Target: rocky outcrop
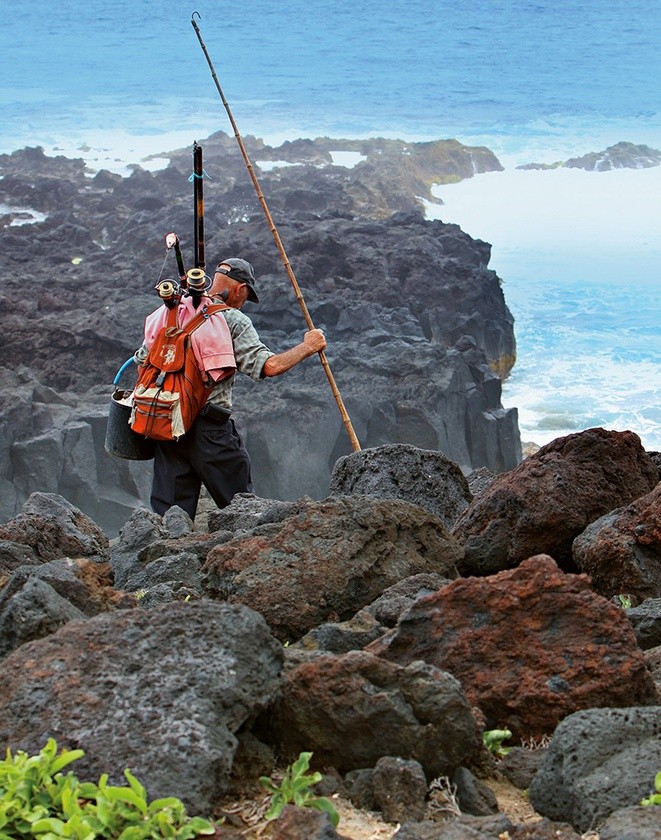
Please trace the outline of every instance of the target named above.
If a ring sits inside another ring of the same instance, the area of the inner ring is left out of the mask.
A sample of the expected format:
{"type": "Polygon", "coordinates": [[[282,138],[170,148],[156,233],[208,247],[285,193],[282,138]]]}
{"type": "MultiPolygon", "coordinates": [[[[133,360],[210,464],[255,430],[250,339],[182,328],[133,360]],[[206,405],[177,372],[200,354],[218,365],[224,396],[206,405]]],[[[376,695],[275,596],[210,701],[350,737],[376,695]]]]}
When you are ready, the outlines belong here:
{"type": "MultiPolygon", "coordinates": [[[[501,382],[516,360],[513,324],[498,277],[489,269],[490,245],[470,238],[455,225],[425,221],[416,196],[425,196],[431,183],[457,179],[500,166],[486,149],[469,149],[451,140],[424,145],[378,140],[343,145],[366,158],[352,169],[330,165],[335,142],[323,139],[272,149],[251,137],[246,141],[253,161],[286,160],[300,165],[262,170],[259,180],[315,324],[325,329],[329,340],[327,357],[362,448],[400,442],[442,452],[465,472],[484,466],[497,473],[514,467],[522,457],[515,409],[501,407],[501,382]]],[[[114,375],[140,342],[144,317],[158,305],[153,286],[159,275],[177,277],[174,255],[164,267],[164,234],[177,230],[186,259],[192,247],[183,233],[192,226],[189,149],[172,154],[169,168],[152,174],[137,167],[128,179],[105,172],[87,178],[82,161],[45,157],[42,150],[30,149],[0,158],[0,201],[30,207],[47,215],[44,221],[4,228],[1,261],[0,323],[3,333],[3,391],[0,412],[0,520],[11,519],[34,490],[61,493],[115,535],[134,508],[146,505],[149,495],[150,462],[123,462],[104,452],[105,425],[114,375]],[[24,294],[29,275],[31,295],[24,294]]],[[[236,389],[236,417],[252,456],[257,493],[264,497],[287,500],[328,495],[331,466],[352,447],[322,368],[313,358],[278,380],[255,385],[244,377],[236,389]]],[[[305,324],[234,141],[221,133],[203,142],[209,181],[205,188],[206,250],[209,266],[228,254],[241,254],[255,265],[262,303],[249,311],[264,341],[277,352],[300,340],[305,324]]],[[[127,388],[135,374],[124,374],[127,388]]]]}
{"type": "Polygon", "coordinates": [[[578,709],[599,706],[651,705],[659,702],[654,684],[624,611],[590,592],[588,577],[563,574],[551,558],[541,555],[527,560],[516,569],[485,578],[462,578],[415,602],[399,621],[397,627],[365,649],[402,665],[421,659],[456,676],[472,703],[485,712],[488,729],[507,727],[518,737],[535,738],[551,733],[562,719],[578,709]]]}
{"type": "Polygon", "coordinates": [[[596,428],[554,440],[526,459],[515,469],[499,476],[489,486],[464,512],[452,532],[463,546],[465,553],[460,570],[462,574],[487,574],[511,567],[534,554],[543,553],[551,555],[562,568],[568,571],[577,571],[572,556],[572,542],[592,522],[601,516],[650,492],[658,483],[658,470],[634,433],[609,431],[596,428]]]}
{"type": "Polygon", "coordinates": [[[622,141],[599,152],[594,152],[562,162],[556,162],[551,164],[539,163],[530,163],[516,167],[523,170],[566,168],[580,168],[589,171],[607,171],[615,169],[628,168],[637,169],[654,167],[661,164],[661,152],[646,145],[622,141]]]}

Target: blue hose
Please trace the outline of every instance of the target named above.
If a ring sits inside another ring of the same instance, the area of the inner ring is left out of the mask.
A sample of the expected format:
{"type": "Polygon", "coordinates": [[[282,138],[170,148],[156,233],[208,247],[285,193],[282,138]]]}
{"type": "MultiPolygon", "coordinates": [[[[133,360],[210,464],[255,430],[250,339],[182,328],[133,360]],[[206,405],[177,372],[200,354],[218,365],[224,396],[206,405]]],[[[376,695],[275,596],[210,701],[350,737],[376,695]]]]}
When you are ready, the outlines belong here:
{"type": "Polygon", "coordinates": [[[115,377],[113,381],[113,385],[117,385],[121,377],[124,372],[131,364],[135,362],[134,357],[131,357],[121,366],[115,377]]]}

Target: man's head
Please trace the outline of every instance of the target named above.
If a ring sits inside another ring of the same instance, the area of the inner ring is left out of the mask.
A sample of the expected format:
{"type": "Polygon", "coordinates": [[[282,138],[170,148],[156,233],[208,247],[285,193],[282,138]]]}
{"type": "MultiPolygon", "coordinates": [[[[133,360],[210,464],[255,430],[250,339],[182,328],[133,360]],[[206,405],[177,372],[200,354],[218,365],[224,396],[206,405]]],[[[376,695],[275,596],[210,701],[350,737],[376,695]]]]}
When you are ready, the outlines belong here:
{"type": "Polygon", "coordinates": [[[246,299],[256,303],[260,302],[255,287],[255,275],[252,265],[246,260],[239,258],[229,258],[220,262],[215,270],[213,285],[211,290],[212,294],[227,290],[229,294],[227,300],[228,304],[240,309],[246,299]]]}

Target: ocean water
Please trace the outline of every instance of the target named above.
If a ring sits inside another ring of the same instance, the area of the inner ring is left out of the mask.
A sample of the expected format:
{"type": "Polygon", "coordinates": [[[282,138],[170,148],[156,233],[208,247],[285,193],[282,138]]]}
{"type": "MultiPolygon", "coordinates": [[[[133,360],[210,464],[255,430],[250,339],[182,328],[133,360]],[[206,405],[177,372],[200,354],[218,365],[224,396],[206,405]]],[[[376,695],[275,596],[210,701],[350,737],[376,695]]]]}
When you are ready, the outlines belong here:
{"type": "Polygon", "coordinates": [[[661,450],[661,301],[660,168],[599,173],[578,170],[520,171],[515,166],[533,161],[552,162],[600,150],[621,140],[661,147],[661,5],[655,0],[564,0],[563,4],[535,0],[330,0],[314,4],[300,0],[255,0],[248,4],[146,0],[33,1],[20,5],[0,0],[0,153],[41,144],[46,152],[86,158],[91,171],[103,168],[125,173],[133,162],[153,169],[167,164],[167,152],[231,127],[190,21],[193,11],[242,135],[254,134],[273,144],[298,137],[397,137],[413,141],[452,137],[493,149],[506,169],[435,190],[441,205],[429,204],[427,215],[458,223],[470,234],[493,244],[492,266],[503,279],[505,296],[517,322],[518,362],[504,389],[503,404],[518,407],[522,439],[540,442],[594,425],[637,431],[647,449],[661,450]]]}

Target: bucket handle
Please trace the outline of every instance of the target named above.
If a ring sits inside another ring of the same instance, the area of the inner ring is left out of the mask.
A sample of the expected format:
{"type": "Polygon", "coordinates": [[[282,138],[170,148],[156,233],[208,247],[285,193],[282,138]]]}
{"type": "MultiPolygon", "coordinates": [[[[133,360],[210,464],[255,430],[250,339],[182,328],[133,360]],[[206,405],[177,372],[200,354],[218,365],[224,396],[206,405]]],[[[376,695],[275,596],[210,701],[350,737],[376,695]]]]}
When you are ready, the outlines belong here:
{"type": "Polygon", "coordinates": [[[113,381],[113,385],[118,385],[121,377],[125,371],[131,364],[135,362],[134,356],[125,361],[122,365],[118,371],[113,381]]]}

